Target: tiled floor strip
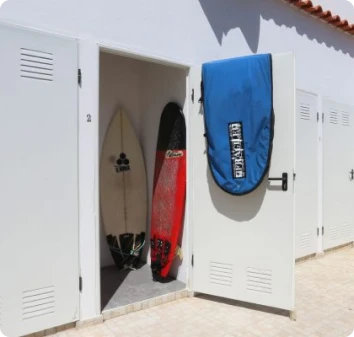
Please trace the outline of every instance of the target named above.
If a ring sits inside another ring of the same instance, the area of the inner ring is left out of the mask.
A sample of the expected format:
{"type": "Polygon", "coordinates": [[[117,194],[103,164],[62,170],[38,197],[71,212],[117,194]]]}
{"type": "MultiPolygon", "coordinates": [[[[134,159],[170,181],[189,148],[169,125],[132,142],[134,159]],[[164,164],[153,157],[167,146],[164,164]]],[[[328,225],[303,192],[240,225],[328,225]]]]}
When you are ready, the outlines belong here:
{"type": "MultiPolygon", "coordinates": [[[[158,336],[171,337],[199,337],[203,336],[218,337],[347,337],[354,331],[354,248],[349,248],[298,264],[296,268],[296,297],[297,321],[292,321],[286,316],[265,311],[259,311],[244,307],[236,306],[224,301],[212,301],[204,298],[194,297],[186,297],[152,307],[141,305],[138,311],[118,317],[107,320],[103,323],[95,326],[81,329],[72,329],[57,333],[52,337],[154,337],[158,336]]],[[[110,317],[116,316],[112,313],[110,317]]]]}

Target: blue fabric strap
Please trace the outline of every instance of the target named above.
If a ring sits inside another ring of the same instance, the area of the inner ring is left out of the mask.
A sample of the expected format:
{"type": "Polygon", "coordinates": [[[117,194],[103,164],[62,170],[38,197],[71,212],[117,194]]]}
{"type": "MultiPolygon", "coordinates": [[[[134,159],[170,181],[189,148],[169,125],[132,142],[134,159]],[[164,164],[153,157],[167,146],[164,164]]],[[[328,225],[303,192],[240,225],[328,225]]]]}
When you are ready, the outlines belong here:
{"type": "Polygon", "coordinates": [[[250,193],[260,185],[269,169],[272,148],[274,124],[273,103],[272,58],[270,54],[234,58],[206,63],[202,67],[202,85],[205,128],[208,146],[207,150],[209,166],[215,181],[220,188],[233,195],[242,195],[250,193]]]}

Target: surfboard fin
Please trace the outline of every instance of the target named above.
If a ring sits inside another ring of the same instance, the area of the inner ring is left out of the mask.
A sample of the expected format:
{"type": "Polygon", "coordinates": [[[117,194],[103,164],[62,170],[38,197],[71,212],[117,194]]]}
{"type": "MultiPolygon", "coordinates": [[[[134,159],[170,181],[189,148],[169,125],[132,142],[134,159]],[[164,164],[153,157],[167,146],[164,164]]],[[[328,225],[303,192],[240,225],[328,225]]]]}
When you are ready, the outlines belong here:
{"type": "Polygon", "coordinates": [[[176,256],[178,256],[180,260],[183,260],[183,252],[181,247],[180,246],[176,246],[176,256]]]}
{"type": "Polygon", "coordinates": [[[119,235],[119,239],[120,245],[122,252],[129,255],[133,247],[134,239],[134,234],[132,233],[125,233],[119,235]]]}
{"type": "Polygon", "coordinates": [[[140,256],[141,255],[141,251],[145,244],[145,232],[141,232],[140,234],[136,234],[134,242],[132,254],[138,256],[138,255],[140,256]]]}

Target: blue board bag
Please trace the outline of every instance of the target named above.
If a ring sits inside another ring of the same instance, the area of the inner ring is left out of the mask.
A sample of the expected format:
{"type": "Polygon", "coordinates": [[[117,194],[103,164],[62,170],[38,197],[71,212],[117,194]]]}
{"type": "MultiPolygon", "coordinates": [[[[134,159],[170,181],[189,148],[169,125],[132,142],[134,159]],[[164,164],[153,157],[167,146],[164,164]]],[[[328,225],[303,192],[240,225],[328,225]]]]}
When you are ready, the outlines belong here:
{"type": "Polygon", "coordinates": [[[204,108],[205,135],[207,140],[207,151],[209,166],[214,180],[221,189],[233,195],[244,195],[252,192],[261,184],[269,169],[272,149],[274,129],[272,59],[271,54],[263,54],[245,57],[240,57],[202,64],[202,100],[204,108]]]}

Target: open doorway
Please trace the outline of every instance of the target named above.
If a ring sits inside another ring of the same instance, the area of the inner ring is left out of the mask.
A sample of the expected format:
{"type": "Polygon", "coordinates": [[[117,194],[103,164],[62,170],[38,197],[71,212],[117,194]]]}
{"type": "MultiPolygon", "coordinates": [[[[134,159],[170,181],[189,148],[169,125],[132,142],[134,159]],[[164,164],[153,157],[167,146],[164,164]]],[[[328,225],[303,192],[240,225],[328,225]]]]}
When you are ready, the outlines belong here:
{"type": "MultiPolygon", "coordinates": [[[[144,219],[145,243],[141,251],[140,261],[134,269],[127,268],[119,271],[114,261],[107,242],[107,230],[101,213],[100,220],[100,257],[101,279],[101,308],[103,312],[131,304],[148,300],[152,298],[186,289],[188,263],[185,258],[174,260],[170,273],[173,280],[167,283],[155,282],[152,277],[150,262],[150,230],[153,186],[154,180],[155,157],[159,125],[161,114],[167,103],[174,102],[179,104],[186,118],[186,88],[188,69],[158,64],[131,58],[112,52],[100,51],[99,122],[99,157],[101,157],[107,133],[117,111],[124,111],[124,114],[141,149],[146,178],[146,205],[142,204],[141,197],[133,212],[136,216],[140,212],[145,213],[144,219]],[[139,209],[139,207],[145,207],[147,211],[139,209]]],[[[187,257],[188,241],[188,230],[185,216],[183,228],[181,232],[179,243],[183,252],[187,257]]],[[[138,199],[145,190],[141,188],[140,192],[135,191],[138,199]]],[[[115,200],[117,207],[117,215],[119,212],[119,200],[115,200]]],[[[100,201],[100,212],[102,213],[102,205],[100,201]]]]}

